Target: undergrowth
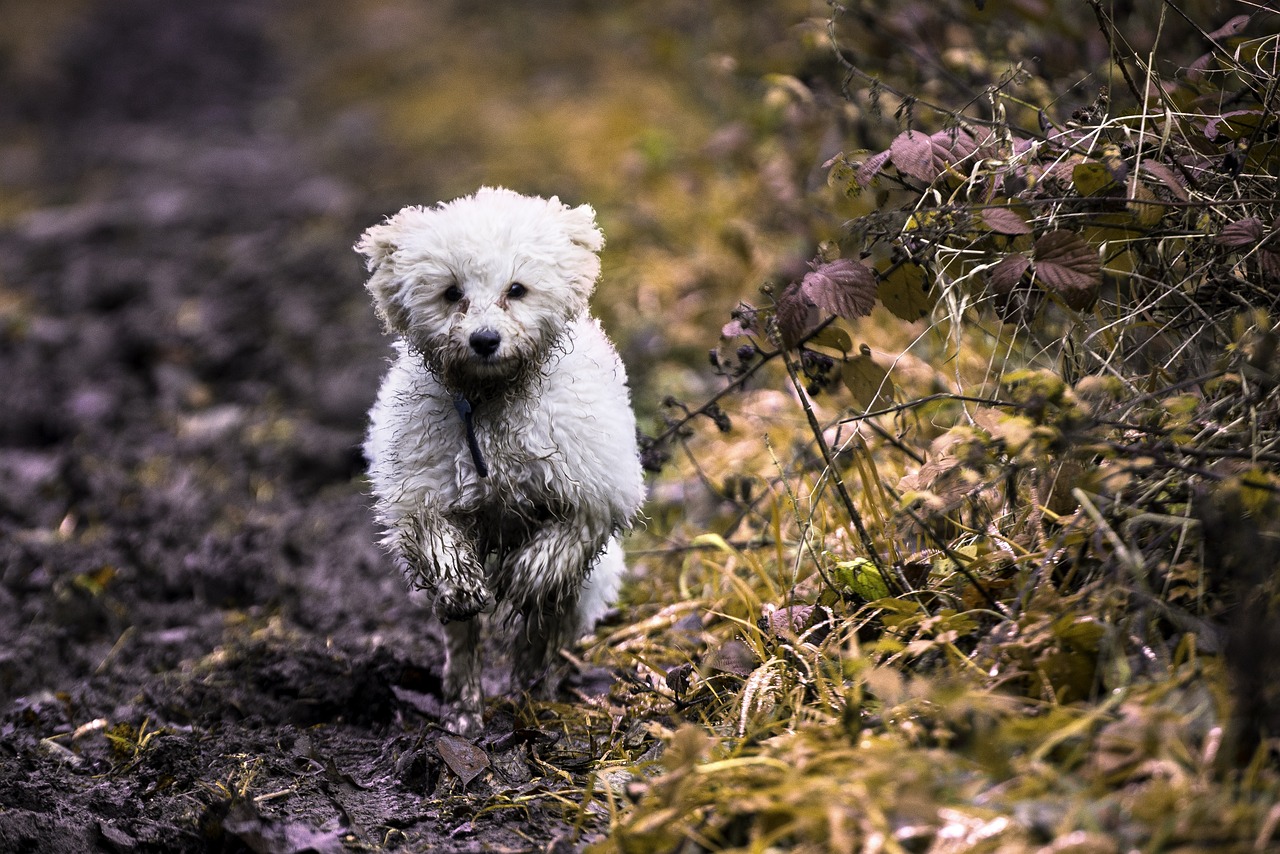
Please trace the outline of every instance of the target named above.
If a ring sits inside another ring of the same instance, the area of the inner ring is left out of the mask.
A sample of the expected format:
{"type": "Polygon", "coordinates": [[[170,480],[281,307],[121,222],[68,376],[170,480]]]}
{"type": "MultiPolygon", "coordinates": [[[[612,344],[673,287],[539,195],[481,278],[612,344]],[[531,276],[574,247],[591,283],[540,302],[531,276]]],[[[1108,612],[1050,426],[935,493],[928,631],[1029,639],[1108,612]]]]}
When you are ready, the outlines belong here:
{"type": "MultiPolygon", "coordinates": [[[[1100,52],[1087,77],[1055,77],[1052,62],[998,64],[982,47],[929,59],[927,38],[902,47],[919,65],[909,91],[865,70],[863,60],[888,63],[862,36],[892,29],[869,2],[834,7],[824,27],[828,71],[785,81],[786,97],[841,115],[846,132],[885,137],[878,148],[844,151],[826,162],[829,188],[812,220],[816,255],[807,271],[776,280],[733,311],[711,356],[723,388],[699,404],[668,400],[666,421],[646,443],[646,464],[665,470],[630,606],[636,618],[600,636],[590,657],[617,670],[611,740],[585,792],[582,810],[610,822],[601,851],[974,851],[1269,850],[1280,843],[1280,695],[1275,566],[1280,562],[1280,416],[1276,318],[1280,281],[1280,50],[1275,15],[1254,4],[1213,30],[1187,5],[1163,4],[1138,43],[1102,2],[1072,8],[1082,41],[1100,52]],[[946,106],[957,79],[977,93],[946,106]],[[1055,90],[1079,98],[1065,116],[1055,90]]],[[[929,22],[989,20],[993,39],[1031,24],[956,4],[933,5],[929,22]]]]}

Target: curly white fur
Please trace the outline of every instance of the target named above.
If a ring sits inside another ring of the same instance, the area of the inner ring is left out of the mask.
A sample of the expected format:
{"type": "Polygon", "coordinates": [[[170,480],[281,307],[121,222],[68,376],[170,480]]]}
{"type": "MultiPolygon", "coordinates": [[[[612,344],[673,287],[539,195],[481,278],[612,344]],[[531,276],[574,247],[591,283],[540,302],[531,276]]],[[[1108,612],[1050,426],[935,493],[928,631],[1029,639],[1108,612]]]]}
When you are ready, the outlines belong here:
{"type": "Polygon", "coordinates": [[[368,259],[370,292],[387,330],[397,335],[396,356],[373,408],[365,448],[384,543],[415,587],[427,592],[448,633],[445,693],[455,706],[450,728],[466,734],[480,729],[483,698],[479,678],[478,614],[499,602],[522,621],[514,662],[518,676],[532,681],[559,647],[589,629],[615,599],[624,567],[618,534],[631,523],[642,503],[644,490],[625,372],[617,353],[586,307],[599,273],[603,238],[591,209],[484,187],[475,194],[429,208],[411,207],[366,232],[355,248],[368,259]]]}

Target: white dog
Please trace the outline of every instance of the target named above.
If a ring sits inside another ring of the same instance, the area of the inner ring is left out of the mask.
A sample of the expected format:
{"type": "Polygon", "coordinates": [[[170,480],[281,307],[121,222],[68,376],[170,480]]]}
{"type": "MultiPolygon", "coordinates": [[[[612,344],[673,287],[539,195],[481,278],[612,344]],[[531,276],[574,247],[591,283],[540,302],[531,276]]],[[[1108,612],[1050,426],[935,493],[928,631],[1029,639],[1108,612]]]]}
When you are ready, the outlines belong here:
{"type": "Polygon", "coordinates": [[[637,515],[645,493],[625,372],[617,353],[586,306],[599,274],[603,238],[591,209],[484,187],[475,194],[433,207],[409,207],[365,233],[355,249],[368,258],[368,288],[387,330],[397,335],[397,355],[374,405],[365,447],[383,540],[415,588],[427,591],[448,635],[445,694],[455,707],[448,728],[467,735],[482,728],[478,614],[499,602],[522,621],[513,672],[528,682],[538,676],[557,649],[589,630],[615,599],[625,566],[618,535],[637,515]]]}

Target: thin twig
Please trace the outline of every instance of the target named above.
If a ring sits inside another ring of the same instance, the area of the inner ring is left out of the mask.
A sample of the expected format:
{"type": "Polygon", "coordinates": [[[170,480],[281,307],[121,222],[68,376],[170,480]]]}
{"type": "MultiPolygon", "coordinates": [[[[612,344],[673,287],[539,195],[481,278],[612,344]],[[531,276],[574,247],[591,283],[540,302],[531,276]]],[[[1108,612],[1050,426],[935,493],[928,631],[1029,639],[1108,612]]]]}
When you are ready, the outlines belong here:
{"type": "Polygon", "coordinates": [[[1023,405],[1016,402],[949,393],[937,393],[879,410],[871,411],[841,419],[839,423],[851,423],[915,408],[922,405],[939,400],[946,400],[1022,409],[1023,405]]]}
{"type": "MultiPolygon", "coordinates": [[[[668,425],[664,431],[652,439],[653,445],[659,445],[669,440],[692,421],[699,417],[704,416],[725,397],[739,389],[766,364],[781,355],[784,350],[780,348],[767,352],[758,350],[759,360],[695,410],[687,411],[685,417],[668,425]]],[[[833,314],[804,336],[796,347],[802,346],[833,323],[838,318],[833,314]]]]}

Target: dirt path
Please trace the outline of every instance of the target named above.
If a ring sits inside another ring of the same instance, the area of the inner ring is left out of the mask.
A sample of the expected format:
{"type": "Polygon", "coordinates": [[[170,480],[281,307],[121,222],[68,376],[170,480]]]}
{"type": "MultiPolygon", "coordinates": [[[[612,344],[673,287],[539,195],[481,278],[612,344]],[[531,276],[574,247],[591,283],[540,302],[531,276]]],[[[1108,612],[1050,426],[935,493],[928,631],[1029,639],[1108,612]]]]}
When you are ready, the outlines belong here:
{"type": "Polygon", "coordinates": [[[353,238],[386,211],[370,210],[353,178],[320,165],[322,143],[274,112],[292,72],[264,36],[271,5],[223,2],[197,12],[158,2],[109,3],[62,51],[55,80],[20,81],[18,105],[0,120],[24,131],[25,170],[18,183],[27,208],[0,236],[0,634],[0,851],[450,851],[576,849],[556,793],[585,768],[585,748],[512,705],[500,708],[479,749],[444,738],[432,725],[437,708],[439,648],[425,614],[411,607],[372,539],[358,444],[386,351],[363,291],[353,238]]]}

